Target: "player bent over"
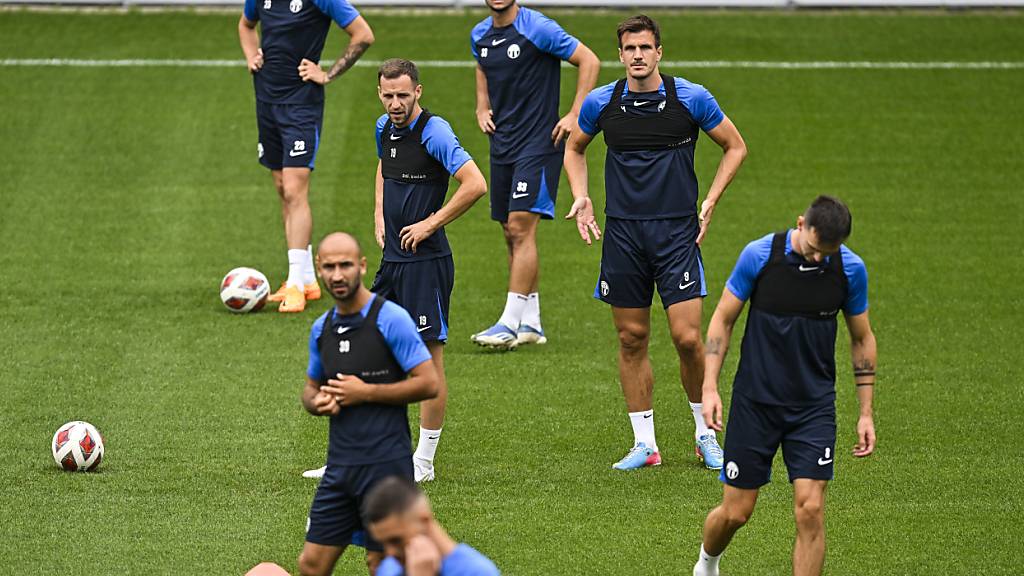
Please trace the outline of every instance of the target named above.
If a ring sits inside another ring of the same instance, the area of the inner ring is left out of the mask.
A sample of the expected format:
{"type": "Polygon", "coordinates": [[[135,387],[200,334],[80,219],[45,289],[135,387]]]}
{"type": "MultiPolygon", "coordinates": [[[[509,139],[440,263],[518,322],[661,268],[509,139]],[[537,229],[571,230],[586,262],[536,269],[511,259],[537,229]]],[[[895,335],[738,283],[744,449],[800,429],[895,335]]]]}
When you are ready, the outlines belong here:
{"type": "Polygon", "coordinates": [[[298,563],[302,575],[330,575],[337,560],[356,536],[366,549],[371,576],[382,556],[380,544],[365,535],[359,508],[368,490],[382,478],[398,475],[412,480],[411,439],[407,416],[407,404],[435,397],[439,380],[429,353],[406,310],[367,290],[362,282],[367,262],[356,239],[345,233],[331,233],[318,246],[318,270],[336,305],[313,324],[309,342],[310,359],[301,403],[313,415],[330,416],[327,467],[310,508],[305,544],[298,563]]]}
{"type": "Polygon", "coordinates": [[[750,306],[733,391],[724,456],[726,463],[720,477],[725,484],[722,503],[709,513],[704,525],[702,549],[693,571],[694,576],[717,576],[720,557],[733,536],[752,515],[760,487],[769,482],[773,458],[780,445],[793,489],[797,536],[793,554],[793,573],[799,576],[816,575],[822,572],[825,549],[824,512],[826,486],[833,476],[836,433],[835,400],[835,349],[838,311],[843,311],[851,340],[851,352],[860,411],[854,457],[871,455],[876,444],[872,408],[877,345],[868,320],[867,273],[863,260],[842,243],[850,235],[852,218],[845,204],[833,197],[820,195],[797,221],[797,228],[765,236],[745,246],[727,283],[708,329],[703,397],[704,413],[709,426],[721,431],[722,403],[716,387],[734,324],[749,298],[750,306]]]}
{"type": "Polygon", "coordinates": [[[240,42],[253,78],[256,96],[259,162],[270,170],[280,199],[288,253],[288,277],[280,289],[268,299],[280,302],[279,311],[294,313],[304,311],[306,300],[320,299],[321,293],[315,274],[311,249],[312,216],[308,200],[310,178],[319,144],[322,128],[325,86],[350,68],[375,40],[371,28],[347,0],[246,0],[238,26],[240,42]],[[351,37],[344,53],[326,72],[318,64],[332,20],[351,37]],[[261,35],[256,32],[257,23],[261,23],[261,35]]]}
{"type": "Polygon", "coordinates": [[[472,547],[454,541],[434,517],[428,500],[416,484],[400,477],[392,477],[381,481],[368,493],[364,502],[363,515],[364,522],[373,538],[384,546],[387,557],[381,562],[376,576],[496,576],[500,574],[494,563],[472,547]]]}
{"type": "Polygon", "coordinates": [[[578,123],[566,146],[564,162],[574,200],[567,218],[575,218],[580,235],[588,245],[601,234],[588,193],[586,149],[598,132],[603,131],[608,148],[605,167],[606,223],[599,280],[593,295],[610,305],[619,340],[618,360],[621,384],[634,435],[633,448],[612,468],[624,470],[661,464],[661,455],[656,442],[653,415],[653,374],[648,351],[651,303],[655,286],[659,292],[679,360],[680,376],[694,418],[696,451],[709,469],[721,468],[721,451],[713,430],[706,428],[701,412],[701,385],[705,368],[701,338],[702,300],[706,291],[700,248],[715,206],[745,159],[746,147],[738,131],[705,87],[658,72],[662,51],[659,25],[643,14],[626,20],[618,26],[619,56],[626,68],[626,78],[593,90],[584,101],[578,123]],[[701,130],[724,150],[717,172],[698,215],[696,204],[699,193],[693,154],[701,130]]]}

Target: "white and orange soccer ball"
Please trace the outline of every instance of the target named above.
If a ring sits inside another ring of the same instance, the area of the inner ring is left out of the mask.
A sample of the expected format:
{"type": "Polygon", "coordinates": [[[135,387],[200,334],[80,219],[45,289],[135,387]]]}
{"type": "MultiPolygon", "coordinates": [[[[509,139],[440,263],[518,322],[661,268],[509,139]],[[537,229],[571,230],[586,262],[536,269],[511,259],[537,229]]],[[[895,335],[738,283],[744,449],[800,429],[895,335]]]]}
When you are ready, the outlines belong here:
{"type": "Polygon", "coordinates": [[[71,421],[60,427],[54,435],[52,441],[52,455],[58,466],[67,471],[93,471],[100,465],[104,452],[104,441],[98,430],[92,425],[83,421],[71,421]]]}
{"type": "Polygon", "coordinates": [[[240,267],[232,270],[222,279],[220,294],[222,301],[229,310],[236,313],[254,312],[259,310],[265,305],[270,289],[270,284],[266,277],[260,271],[247,267],[240,267]]]}

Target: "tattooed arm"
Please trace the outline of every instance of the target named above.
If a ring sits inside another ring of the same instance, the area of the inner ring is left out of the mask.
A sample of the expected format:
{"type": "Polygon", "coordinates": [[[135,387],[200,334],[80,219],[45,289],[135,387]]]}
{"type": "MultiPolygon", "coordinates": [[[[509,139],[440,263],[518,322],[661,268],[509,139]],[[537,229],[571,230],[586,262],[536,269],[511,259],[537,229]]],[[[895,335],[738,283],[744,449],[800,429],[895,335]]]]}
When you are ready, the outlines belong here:
{"type": "Polygon", "coordinates": [[[870,325],[867,311],[854,316],[846,315],[846,321],[851,340],[851,353],[860,411],[857,427],[858,440],[852,453],[859,458],[873,453],[876,443],[872,407],[877,359],[876,341],[870,325]]]}
{"type": "Polygon", "coordinates": [[[299,67],[300,77],[305,81],[310,81],[325,85],[351,68],[374,42],[375,38],[372,30],[366,21],[362,16],[357,16],[349,25],[344,28],[345,32],[350,36],[349,42],[343,55],[337,59],[328,71],[323,71],[318,64],[304,58],[299,67]]]}
{"type": "Polygon", "coordinates": [[[719,431],[723,430],[722,415],[722,404],[718,391],[718,380],[729,345],[733,327],[744,306],[745,302],[734,295],[729,288],[725,288],[709,325],[705,347],[705,366],[702,396],[703,414],[708,426],[719,431]]]}

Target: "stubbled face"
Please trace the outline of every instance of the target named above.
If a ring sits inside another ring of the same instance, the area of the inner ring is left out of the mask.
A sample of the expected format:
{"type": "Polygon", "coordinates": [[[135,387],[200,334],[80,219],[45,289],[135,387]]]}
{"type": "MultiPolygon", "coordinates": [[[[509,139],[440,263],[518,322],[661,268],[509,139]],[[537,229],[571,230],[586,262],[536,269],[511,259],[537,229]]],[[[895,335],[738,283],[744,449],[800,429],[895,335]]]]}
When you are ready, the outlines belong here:
{"type": "Polygon", "coordinates": [[[486,5],[492,10],[496,12],[503,12],[507,10],[516,4],[515,0],[485,0],[486,5]]]}
{"type": "Polygon", "coordinates": [[[332,297],[339,302],[344,302],[349,300],[357,294],[366,270],[366,259],[354,251],[341,249],[326,251],[322,248],[317,257],[318,263],[318,271],[332,297]]]}
{"type": "Polygon", "coordinates": [[[656,44],[653,32],[649,31],[635,32],[625,32],[621,38],[619,52],[620,60],[626,66],[627,74],[632,78],[639,80],[647,79],[655,70],[662,56],[662,48],[656,44]]]}
{"type": "Polygon", "coordinates": [[[413,538],[421,534],[425,534],[427,529],[427,523],[415,509],[400,513],[393,514],[377,522],[370,524],[369,531],[372,537],[383,546],[385,555],[394,557],[404,565],[405,561],[404,555],[406,547],[413,538]]]}
{"type": "Polygon", "coordinates": [[[400,128],[408,125],[422,92],[422,86],[414,83],[408,75],[403,75],[393,79],[380,78],[378,91],[380,99],[392,123],[400,128]]]}
{"type": "Polygon", "coordinates": [[[800,232],[797,245],[793,246],[794,250],[798,253],[806,260],[810,262],[820,263],[826,258],[838,252],[841,247],[841,243],[831,244],[821,243],[816,229],[805,224],[803,216],[798,217],[797,225],[800,232]]]}

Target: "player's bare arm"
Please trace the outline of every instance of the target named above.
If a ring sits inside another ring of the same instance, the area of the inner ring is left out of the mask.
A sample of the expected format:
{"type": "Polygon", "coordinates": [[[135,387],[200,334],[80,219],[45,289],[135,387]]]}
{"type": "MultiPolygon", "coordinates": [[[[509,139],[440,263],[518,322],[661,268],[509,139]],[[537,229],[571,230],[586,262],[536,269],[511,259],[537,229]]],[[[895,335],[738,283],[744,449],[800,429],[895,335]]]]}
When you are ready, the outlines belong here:
{"type": "MultiPolygon", "coordinates": [[[[448,202],[439,210],[425,219],[405,227],[400,232],[401,249],[414,252],[418,244],[430,236],[440,228],[453,221],[463,214],[478,200],[486,194],[487,188],[485,179],[474,161],[469,160],[454,174],[454,178],[459,182],[459,186],[448,202]]],[[[380,182],[383,187],[382,176],[380,182]]]]}
{"type": "Polygon", "coordinates": [[[256,73],[262,68],[263,62],[263,53],[260,44],[259,36],[256,30],[257,23],[249,20],[243,15],[239,19],[238,30],[241,47],[246,59],[248,68],[251,73],[256,73]]]}
{"type": "Polygon", "coordinates": [[[493,134],[495,130],[495,125],[493,121],[493,112],[491,108],[488,92],[488,86],[486,76],[481,67],[477,64],[476,71],[476,115],[479,127],[484,134],[493,134]]]}
{"type": "Polygon", "coordinates": [[[384,183],[382,172],[382,163],[379,159],[375,181],[375,205],[374,218],[375,226],[374,237],[379,247],[383,249],[385,236],[385,223],[383,209],[384,183]]]}
{"type": "Polygon", "coordinates": [[[302,397],[302,403],[305,409],[311,414],[316,416],[325,415],[336,415],[339,411],[340,407],[336,400],[335,396],[320,390],[321,383],[312,379],[307,376],[306,383],[303,388],[302,397]]]}
{"type": "Polygon", "coordinates": [[[708,328],[705,350],[705,363],[702,393],[702,413],[708,427],[721,432],[724,428],[722,418],[723,406],[718,390],[718,381],[723,363],[728,350],[733,329],[745,303],[734,295],[728,288],[724,289],[708,328]]]}
{"type": "Polygon", "coordinates": [[[747,150],[744,140],[736,127],[726,115],[719,125],[706,133],[723,149],[723,155],[718,166],[715,177],[708,191],[706,198],[702,203],[699,217],[700,223],[700,230],[696,243],[701,244],[711,221],[715,207],[741,166],[747,154],[747,150]]]}
{"type": "Polygon", "coordinates": [[[364,403],[399,404],[408,404],[436,397],[439,385],[439,379],[433,360],[426,360],[412,369],[405,380],[391,384],[368,384],[356,376],[339,374],[320,387],[320,391],[334,397],[340,406],[350,406],[364,403]]]}
{"type": "Polygon", "coordinates": [[[586,45],[580,43],[567,61],[578,68],[577,86],[573,104],[569,112],[559,120],[553,129],[551,136],[556,146],[569,137],[570,133],[574,130],[578,130],[577,123],[580,110],[586,97],[596,84],[600,68],[600,60],[586,45]]]}
{"type": "Polygon", "coordinates": [[[298,68],[300,76],[304,81],[311,81],[322,85],[326,85],[335,78],[343,74],[352,67],[375,41],[373,32],[369,25],[363,17],[359,16],[343,29],[349,36],[349,42],[343,55],[337,59],[328,71],[324,71],[319,64],[306,59],[302,60],[298,68]]]}
{"type": "Polygon", "coordinates": [[[593,234],[593,240],[600,240],[601,232],[594,215],[593,205],[588,193],[588,179],[586,155],[586,150],[593,138],[581,130],[572,130],[565,148],[563,163],[574,200],[566,219],[575,219],[581,239],[588,245],[592,245],[591,234],[593,234]]]}
{"type": "Polygon", "coordinates": [[[872,408],[877,358],[877,344],[868,317],[868,311],[854,316],[846,315],[846,322],[851,340],[851,354],[860,410],[857,426],[857,442],[853,450],[854,457],[862,457],[870,455],[875,450],[876,442],[872,408]]]}

